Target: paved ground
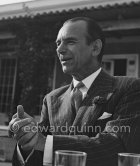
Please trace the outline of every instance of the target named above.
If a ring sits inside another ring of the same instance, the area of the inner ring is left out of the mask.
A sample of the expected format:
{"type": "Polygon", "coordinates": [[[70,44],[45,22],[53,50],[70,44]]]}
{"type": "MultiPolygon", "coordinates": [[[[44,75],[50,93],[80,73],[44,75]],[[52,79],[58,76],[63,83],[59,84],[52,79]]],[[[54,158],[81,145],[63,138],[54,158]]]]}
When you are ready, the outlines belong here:
{"type": "Polygon", "coordinates": [[[12,166],[12,164],[10,163],[4,162],[0,162],[0,166],[12,166]]]}

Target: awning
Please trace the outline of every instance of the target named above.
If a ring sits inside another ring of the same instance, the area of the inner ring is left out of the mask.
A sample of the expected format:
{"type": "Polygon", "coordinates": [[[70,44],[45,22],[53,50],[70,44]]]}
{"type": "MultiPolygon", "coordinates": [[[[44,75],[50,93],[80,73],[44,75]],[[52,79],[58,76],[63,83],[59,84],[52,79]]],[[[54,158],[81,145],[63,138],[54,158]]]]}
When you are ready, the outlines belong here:
{"type": "Polygon", "coordinates": [[[15,18],[24,17],[26,16],[33,17],[37,15],[41,15],[45,13],[48,14],[52,13],[53,14],[72,11],[88,9],[99,9],[110,8],[115,6],[119,7],[120,6],[130,6],[140,4],[140,0],[33,0],[35,1],[30,1],[26,2],[3,5],[0,6],[0,20],[12,19],[15,18]]]}

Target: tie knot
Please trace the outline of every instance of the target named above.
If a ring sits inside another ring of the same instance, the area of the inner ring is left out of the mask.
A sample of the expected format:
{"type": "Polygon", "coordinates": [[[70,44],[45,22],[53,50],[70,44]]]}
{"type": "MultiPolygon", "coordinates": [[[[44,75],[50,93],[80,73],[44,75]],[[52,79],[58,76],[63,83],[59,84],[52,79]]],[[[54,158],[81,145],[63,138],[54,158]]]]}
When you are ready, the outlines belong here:
{"type": "Polygon", "coordinates": [[[75,88],[79,89],[83,87],[84,87],[84,85],[82,81],[78,83],[75,87],[75,88]]]}

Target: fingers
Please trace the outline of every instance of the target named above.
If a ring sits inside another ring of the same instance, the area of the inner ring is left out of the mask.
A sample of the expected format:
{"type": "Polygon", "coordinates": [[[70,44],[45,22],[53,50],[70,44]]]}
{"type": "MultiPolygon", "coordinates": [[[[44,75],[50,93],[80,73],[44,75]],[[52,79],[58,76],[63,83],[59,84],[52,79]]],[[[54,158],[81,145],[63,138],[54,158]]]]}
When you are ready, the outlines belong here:
{"type": "Polygon", "coordinates": [[[17,108],[17,113],[12,116],[12,119],[17,118],[22,118],[20,119],[24,118],[24,109],[22,105],[18,105],[17,108]]]}
{"type": "Polygon", "coordinates": [[[9,124],[9,137],[14,137],[12,136],[16,133],[17,134],[19,134],[20,130],[20,128],[23,128],[21,127],[26,126],[30,124],[31,123],[33,124],[31,125],[36,125],[36,124],[33,119],[34,118],[27,118],[23,119],[15,118],[11,120],[9,124]]]}
{"type": "Polygon", "coordinates": [[[15,138],[18,142],[18,139],[26,133],[29,132],[30,132],[32,131],[28,129],[31,129],[31,124],[33,126],[34,125],[35,127],[35,123],[31,121],[33,120],[30,118],[25,118],[27,119],[24,119],[20,120],[22,119],[15,121],[16,122],[12,125],[11,130],[13,132],[13,136],[12,134],[13,138],[15,138]]]}
{"type": "MultiPolygon", "coordinates": [[[[31,122],[34,123],[35,126],[35,123],[31,121],[33,121],[33,119],[31,118],[24,118],[26,119],[22,119],[15,121],[16,122],[12,125],[14,129],[15,127],[16,129],[16,125],[17,126],[19,130],[20,128],[27,125],[31,123],[31,122]]],[[[17,130],[17,132],[18,132],[18,131],[17,130]]]]}
{"type": "Polygon", "coordinates": [[[26,119],[26,118],[30,119],[28,118],[32,119],[32,117],[26,113],[25,114],[24,109],[22,105],[18,105],[17,108],[17,113],[13,115],[12,119],[9,124],[9,137],[12,137],[14,132],[15,134],[19,129],[20,127],[18,123],[14,123],[22,119],[26,119]]]}
{"type": "Polygon", "coordinates": [[[22,137],[28,133],[37,133],[38,131],[38,127],[34,122],[30,122],[32,123],[22,126],[24,127],[19,128],[18,132],[14,134],[14,137],[17,141],[22,137]]]}
{"type": "Polygon", "coordinates": [[[30,117],[32,116],[28,115],[25,111],[24,113],[24,109],[22,105],[18,105],[17,108],[17,113],[12,116],[12,119],[16,118],[20,118],[21,119],[30,117]]]}
{"type": "Polygon", "coordinates": [[[21,119],[24,118],[24,109],[22,105],[18,105],[17,108],[17,117],[21,119]]]}
{"type": "Polygon", "coordinates": [[[18,126],[14,126],[13,128],[13,124],[21,119],[19,119],[19,118],[15,118],[11,120],[9,124],[9,137],[12,137],[14,133],[18,131],[18,126]]]}
{"type": "Polygon", "coordinates": [[[9,124],[9,137],[12,137],[13,135],[13,133],[17,132],[18,128],[19,129],[17,125],[13,126],[13,125],[15,122],[21,120],[19,119],[24,117],[24,111],[23,106],[19,105],[17,107],[17,113],[12,116],[12,119],[9,124]]]}

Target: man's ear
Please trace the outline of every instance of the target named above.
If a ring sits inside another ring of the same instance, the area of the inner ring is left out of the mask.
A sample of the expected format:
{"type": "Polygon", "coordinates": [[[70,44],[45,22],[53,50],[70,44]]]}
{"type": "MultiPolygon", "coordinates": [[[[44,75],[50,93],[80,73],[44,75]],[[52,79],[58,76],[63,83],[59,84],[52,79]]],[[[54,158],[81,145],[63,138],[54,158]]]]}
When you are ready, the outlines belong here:
{"type": "Polygon", "coordinates": [[[98,39],[94,41],[93,44],[93,56],[98,56],[100,54],[102,47],[102,41],[99,39],[98,39]]]}

